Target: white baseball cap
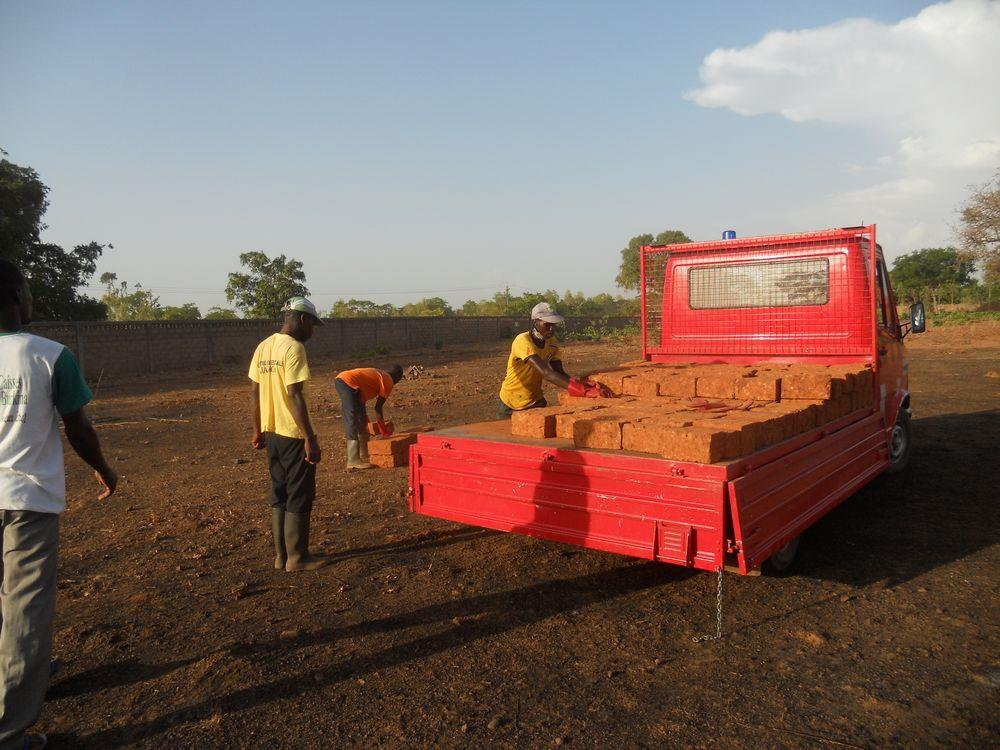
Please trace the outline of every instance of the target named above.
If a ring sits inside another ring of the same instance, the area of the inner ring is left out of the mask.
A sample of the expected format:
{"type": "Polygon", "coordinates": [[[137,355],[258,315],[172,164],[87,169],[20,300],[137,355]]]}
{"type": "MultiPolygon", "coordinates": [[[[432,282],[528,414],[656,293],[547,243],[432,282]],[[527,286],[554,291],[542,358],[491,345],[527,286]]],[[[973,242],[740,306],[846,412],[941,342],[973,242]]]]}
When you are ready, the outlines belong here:
{"type": "Polygon", "coordinates": [[[297,311],[311,315],[315,320],[316,324],[322,326],[323,323],[314,304],[306,298],[301,296],[296,296],[288,299],[284,305],[281,311],[297,311]]]}
{"type": "Polygon", "coordinates": [[[565,323],[564,317],[555,313],[547,302],[541,302],[534,306],[531,312],[531,320],[541,320],[545,322],[561,325],[565,323]]]}

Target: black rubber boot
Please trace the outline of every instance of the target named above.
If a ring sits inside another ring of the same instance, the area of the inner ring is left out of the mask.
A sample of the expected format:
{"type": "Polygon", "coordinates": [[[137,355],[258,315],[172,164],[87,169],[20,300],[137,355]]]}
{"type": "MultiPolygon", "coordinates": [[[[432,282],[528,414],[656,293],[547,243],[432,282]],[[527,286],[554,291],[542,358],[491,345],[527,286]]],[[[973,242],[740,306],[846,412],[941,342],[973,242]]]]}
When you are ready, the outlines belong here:
{"type": "Polygon", "coordinates": [[[284,508],[272,506],[271,527],[273,540],[275,551],[274,568],[277,570],[284,570],[287,562],[287,556],[285,540],[285,512],[284,508]]]}
{"type": "Polygon", "coordinates": [[[284,512],[284,536],[287,553],[287,560],[285,566],[286,572],[293,572],[305,570],[314,570],[326,564],[327,560],[314,557],[309,554],[309,535],[310,517],[308,513],[296,514],[298,513],[284,512]]]}

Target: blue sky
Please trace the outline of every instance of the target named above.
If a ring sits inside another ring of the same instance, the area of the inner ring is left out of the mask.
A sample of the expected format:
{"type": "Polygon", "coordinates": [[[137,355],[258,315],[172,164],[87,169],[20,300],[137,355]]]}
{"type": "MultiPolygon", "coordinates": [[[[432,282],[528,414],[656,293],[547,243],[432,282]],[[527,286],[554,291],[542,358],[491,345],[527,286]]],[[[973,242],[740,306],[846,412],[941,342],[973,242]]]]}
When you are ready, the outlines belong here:
{"type": "Polygon", "coordinates": [[[313,298],[325,310],[340,296],[401,303],[437,293],[455,303],[491,295],[497,288],[613,291],[621,247],[635,234],[679,227],[695,239],[713,239],[726,227],[745,235],[808,230],[875,220],[889,255],[948,241],[967,184],[985,181],[999,165],[995,111],[974,102],[965,58],[1000,73],[992,47],[980,39],[999,14],[989,0],[959,0],[928,9],[928,2],[483,3],[19,2],[0,0],[0,145],[14,162],[35,167],[51,190],[45,239],[67,246],[92,240],[114,243],[98,267],[157,292],[164,304],[225,305],[225,279],[246,249],[303,260],[313,298]],[[910,71],[936,39],[963,40],[960,61],[930,59],[931,80],[910,71]],[[957,89],[951,77],[960,77],[953,123],[912,102],[957,89]]]}

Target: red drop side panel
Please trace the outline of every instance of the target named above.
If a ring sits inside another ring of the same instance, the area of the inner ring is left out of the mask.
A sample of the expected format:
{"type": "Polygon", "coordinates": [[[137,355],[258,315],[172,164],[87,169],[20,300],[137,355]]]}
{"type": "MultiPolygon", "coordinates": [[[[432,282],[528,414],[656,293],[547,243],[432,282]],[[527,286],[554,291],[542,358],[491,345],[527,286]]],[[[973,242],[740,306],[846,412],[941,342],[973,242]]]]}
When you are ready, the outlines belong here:
{"type": "Polygon", "coordinates": [[[752,468],[730,483],[730,504],[740,572],[745,573],[757,567],[772,554],[882,472],[888,465],[883,416],[878,412],[859,418],[860,412],[815,430],[815,441],[766,464],[752,468]]]}

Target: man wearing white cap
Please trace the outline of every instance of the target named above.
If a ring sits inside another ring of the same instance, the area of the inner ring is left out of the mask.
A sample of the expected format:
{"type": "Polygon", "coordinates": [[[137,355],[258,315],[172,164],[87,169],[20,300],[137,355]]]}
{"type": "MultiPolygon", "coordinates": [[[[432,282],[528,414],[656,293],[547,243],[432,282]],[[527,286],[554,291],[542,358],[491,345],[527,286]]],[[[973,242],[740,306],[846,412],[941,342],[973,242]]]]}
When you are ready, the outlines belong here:
{"type": "Polygon", "coordinates": [[[579,380],[570,377],[563,368],[560,346],[554,336],[556,326],[565,323],[564,318],[554,312],[548,303],[540,302],[531,310],[531,330],[517,335],[512,344],[506,374],[499,393],[501,416],[510,416],[511,412],[547,406],[542,390],[543,380],[565,389],[572,395],[593,398],[614,396],[606,386],[586,378],[579,380]]]}
{"type": "Polygon", "coordinates": [[[282,329],[260,343],[256,349],[248,373],[252,383],[252,444],[255,449],[267,448],[271,486],[269,501],[272,512],[272,533],[275,550],[274,568],[289,572],[319,568],[325,562],[309,555],[309,519],[316,492],[316,466],[321,458],[321,451],[310,420],[304,396],[304,386],[310,376],[304,344],[312,335],[315,326],[323,324],[313,303],[304,297],[291,297],[282,308],[284,320],[282,329]]]}

